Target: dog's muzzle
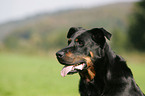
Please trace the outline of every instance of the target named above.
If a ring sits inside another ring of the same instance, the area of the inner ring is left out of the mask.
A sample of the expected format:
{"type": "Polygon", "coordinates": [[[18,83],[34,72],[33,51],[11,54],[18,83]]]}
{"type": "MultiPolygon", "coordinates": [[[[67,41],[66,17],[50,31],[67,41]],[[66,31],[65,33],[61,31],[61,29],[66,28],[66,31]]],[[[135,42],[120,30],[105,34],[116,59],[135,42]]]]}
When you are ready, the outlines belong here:
{"type": "Polygon", "coordinates": [[[63,58],[65,54],[66,53],[60,51],[56,53],[57,58],[60,63],[64,65],[65,65],[61,71],[61,76],[65,77],[65,76],[69,74],[73,74],[83,70],[86,68],[87,68],[87,66],[86,62],[82,60],[74,63],[73,64],[69,64],[65,63],[64,62],[63,58]]]}

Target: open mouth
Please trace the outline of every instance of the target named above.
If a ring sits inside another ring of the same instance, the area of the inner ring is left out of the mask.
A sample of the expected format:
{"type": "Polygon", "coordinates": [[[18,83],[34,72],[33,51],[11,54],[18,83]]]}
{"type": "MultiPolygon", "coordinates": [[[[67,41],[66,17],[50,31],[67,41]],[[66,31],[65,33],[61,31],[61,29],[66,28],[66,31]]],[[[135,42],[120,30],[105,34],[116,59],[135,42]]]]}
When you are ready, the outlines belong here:
{"type": "Polygon", "coordinates": [[[71,65],[67,66],[69,65],[64,66],[62,70],[61,71],[61,76],[65,77],[67,74],[73,74],[78,72],[82,70],[87,67],[87,64],[84,62],[79,62],[81,63],[71,65]]]}

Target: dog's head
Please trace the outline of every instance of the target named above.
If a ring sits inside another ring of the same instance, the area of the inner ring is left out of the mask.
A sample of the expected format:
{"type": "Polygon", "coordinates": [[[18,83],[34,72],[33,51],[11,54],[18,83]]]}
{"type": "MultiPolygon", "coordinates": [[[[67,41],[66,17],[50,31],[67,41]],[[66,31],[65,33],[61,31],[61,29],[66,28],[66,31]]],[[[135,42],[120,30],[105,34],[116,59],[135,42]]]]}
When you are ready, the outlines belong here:
{"type": "Polygon", "coordinates": [[[94,28],[90,30],[87,30],[80,27],[73,27],[71,28],[70,28],[67,36],[68,40],[68,45],[67,47],[62,49],[56,53],[57,58],[60,63],[64,65],[65,65],[61,72],[62,77],[63,76],[66,76],[67,74],[71,74],[83,71],[83,70],[87,70],[90,66],[95,66],[93,65],[96,60],[98,60],[104,56],[104,52],[103,52],[106,41],[105,37],[110,40],[111,36],[111,34],[104,29],[102,28],[94,28]]]}

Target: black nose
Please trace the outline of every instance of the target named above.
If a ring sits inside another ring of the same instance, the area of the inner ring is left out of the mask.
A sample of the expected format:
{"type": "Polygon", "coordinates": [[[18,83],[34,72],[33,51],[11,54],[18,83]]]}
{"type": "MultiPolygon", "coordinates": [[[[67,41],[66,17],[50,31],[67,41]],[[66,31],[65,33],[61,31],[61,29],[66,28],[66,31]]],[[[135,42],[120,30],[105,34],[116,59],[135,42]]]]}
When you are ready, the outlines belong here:
{"type": "Polygon", "coordinates": [[[62,58],[64,56],[64,52],[60,51],[56,53],[56,55],[58,58],[62,58]]]}

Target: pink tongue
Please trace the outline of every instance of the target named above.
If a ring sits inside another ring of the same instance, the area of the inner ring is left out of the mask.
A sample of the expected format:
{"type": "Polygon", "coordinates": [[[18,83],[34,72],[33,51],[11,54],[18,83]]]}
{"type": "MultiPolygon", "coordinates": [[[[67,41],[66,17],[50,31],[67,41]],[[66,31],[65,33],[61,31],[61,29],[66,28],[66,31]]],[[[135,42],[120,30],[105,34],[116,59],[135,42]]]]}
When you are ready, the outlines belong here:
{"type": "Polygon", "coordinates": [[[83,68],[84,68],[86,64],[84,63],[82,64],[81,64],[77,66],[72,66],[74,65],[70,66],[64,66],[62,70],[61,71],[61,76],[65,77],[70,71],[77,70],[83,70],[83,68]]]}
{"type": "Polygon", "coordinates": [[[61,76],[65,77],[72,69],[73,71],[73,66],[64,66],[61,72],[61,76]]]}

